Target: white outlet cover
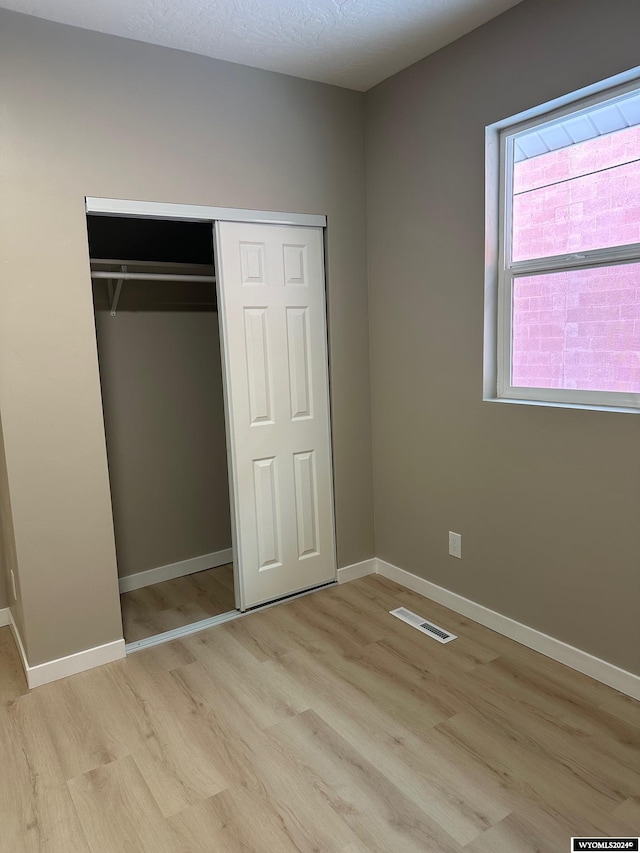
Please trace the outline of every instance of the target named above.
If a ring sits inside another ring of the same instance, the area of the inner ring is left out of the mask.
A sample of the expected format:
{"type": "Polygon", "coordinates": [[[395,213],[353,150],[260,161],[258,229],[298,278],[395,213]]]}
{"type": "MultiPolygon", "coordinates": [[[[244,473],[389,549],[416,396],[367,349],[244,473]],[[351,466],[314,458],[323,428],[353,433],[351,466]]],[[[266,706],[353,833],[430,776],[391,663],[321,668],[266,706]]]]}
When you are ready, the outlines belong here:
{"type": "Polygon", "coordinates": [[[454,557],[461,559],[461,534],[449,531],[449,554],[454,557]]]}

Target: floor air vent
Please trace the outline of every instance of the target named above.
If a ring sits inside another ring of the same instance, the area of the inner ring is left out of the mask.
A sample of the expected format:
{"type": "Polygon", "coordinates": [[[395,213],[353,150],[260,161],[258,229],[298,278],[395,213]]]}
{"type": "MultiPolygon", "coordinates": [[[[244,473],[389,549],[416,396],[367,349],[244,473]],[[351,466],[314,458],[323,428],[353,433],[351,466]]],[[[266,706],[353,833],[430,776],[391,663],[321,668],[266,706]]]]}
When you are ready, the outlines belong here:
{"type": "Polygon", "coordinates": [[[390,614],[395,616],[415,628],[430,636],[441,643],[447,643],[457,638],[456,636],[436,625],[425,620],[421,617],[405,608],[401,607],[391,611],[390,614]]]}

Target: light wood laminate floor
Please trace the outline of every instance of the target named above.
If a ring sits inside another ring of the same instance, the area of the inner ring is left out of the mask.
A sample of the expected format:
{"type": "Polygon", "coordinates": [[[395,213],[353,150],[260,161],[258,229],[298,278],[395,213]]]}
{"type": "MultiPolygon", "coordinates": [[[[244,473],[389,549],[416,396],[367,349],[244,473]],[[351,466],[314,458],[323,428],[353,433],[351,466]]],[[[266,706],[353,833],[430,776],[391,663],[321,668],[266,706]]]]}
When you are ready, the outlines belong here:
{"type": "Polygon", "coordinates": [[[127,643],[143,639],[214,616],[235,610],[233,570],[232,563],[121,594],[121,602],[124,636],[127,643]]]}
{"type": "Polygon", "coordinates": [[[0,849],[17,853],[123,853],[241,853],[308,853],[461,853],[568,853],[570,835],[605,836],[640,834],[640,710],[637,702],[379,577],[368,577],[258,612],[181,640],[130,655],[127,659],[27,692],[8,628],[0,629],[0,849]],[[442,646],[387,613],[401,604],[459,635],[457,640],[442,646]]]}

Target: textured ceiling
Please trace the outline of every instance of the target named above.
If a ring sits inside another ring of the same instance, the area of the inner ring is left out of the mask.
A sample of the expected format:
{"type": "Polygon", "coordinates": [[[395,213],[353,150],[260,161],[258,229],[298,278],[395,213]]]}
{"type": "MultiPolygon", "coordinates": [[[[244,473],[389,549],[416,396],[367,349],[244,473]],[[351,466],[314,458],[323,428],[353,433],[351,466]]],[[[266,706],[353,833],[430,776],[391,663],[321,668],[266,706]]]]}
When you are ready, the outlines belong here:
{"type": "Polygon", "coordinates": [[[247,65],[360,90],[365,90],[517,4],[521,0],[0,0],[1,7],[88,29],[175,48],[247,65]]]}

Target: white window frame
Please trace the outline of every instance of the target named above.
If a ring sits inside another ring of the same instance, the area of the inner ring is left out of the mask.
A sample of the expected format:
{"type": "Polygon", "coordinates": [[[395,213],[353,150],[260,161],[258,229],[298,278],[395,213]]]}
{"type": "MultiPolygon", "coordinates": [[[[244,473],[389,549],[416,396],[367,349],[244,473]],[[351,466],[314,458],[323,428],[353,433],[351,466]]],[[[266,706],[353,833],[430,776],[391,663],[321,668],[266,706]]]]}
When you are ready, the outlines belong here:
{"type": "Polygon", "coordinates": [[[512,349],[512,306],[514,280],[519,277],[636,262],[640,264],[640,243],[584,251],[522,261],[511,261],[512,190],[515,138],[537,127],[547,126],[571,115],[590,110],[595,105],[621,98],[640,88],[640,67],[624,74],[490,126],[486,130],[486,234],[484,400],[540,405],[587,408],[633,412],[640,412],[640,393],[538,388],[511,385],[512,349]]]}

